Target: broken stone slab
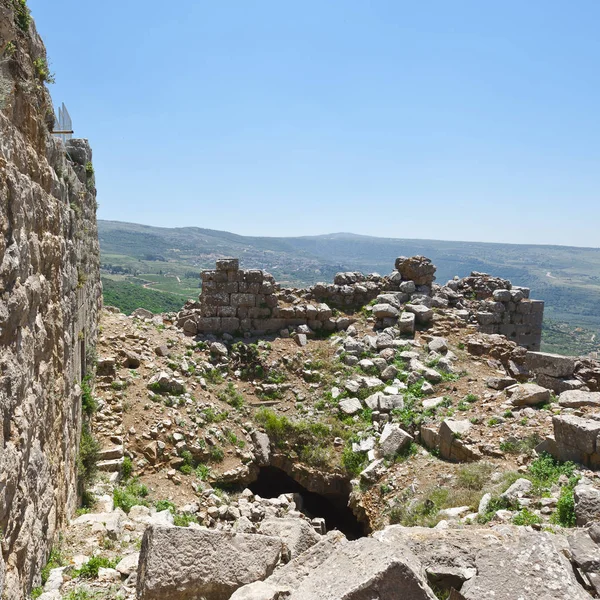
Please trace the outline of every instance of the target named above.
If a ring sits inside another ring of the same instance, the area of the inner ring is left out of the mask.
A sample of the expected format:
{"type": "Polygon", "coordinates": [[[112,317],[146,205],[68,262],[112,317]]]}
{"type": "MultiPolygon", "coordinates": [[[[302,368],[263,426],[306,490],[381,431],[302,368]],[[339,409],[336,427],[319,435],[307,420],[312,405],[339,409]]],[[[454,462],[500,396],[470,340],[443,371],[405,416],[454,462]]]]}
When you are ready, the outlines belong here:
{"type": "Polygon", "coordinates": [[[364,600],[376,598],[380,600],[436,600],[435,596],[427,583],[424,571],[418,560],[407,547],[398,546],[393,548],[372,538],[363,538],[338,547],[331,555],[315,568],[309,577],[305,578],[291,594],[288,600],[332,600],[349,599],[364,600]]]}
{"type": "Polygon", "coordinates": [[[509,387],[517,384],[516,380],[510,377],[492,377],[487,379],[486,383],[487,387],[497,390],[503,390],[509,387]]]}
{"type": "Polygon", "coordinates": [[[137,599],[142,600],[188,600],[199,597],[208,600],[228,600],[239,587],[265,578],[271,575],[280,558],[283,547],[281,538],[264,535],[234,534],[228,532],[176,527],[169,528],[150,526],[145,530],[140,554],[137,581],[137,599]]]}
{"type": "Polygon", "coordinates": [[[360,474],[360,479],[369,484],[377,481],[387,470],[383,458],[372,461],[360,474]]]}
{"type": "Polygon", "coordinates": [[[432,321],[434,313],[432,309],[425,306],[421,304],[406,304],[405,307],[405,312],[413,313],[415,316],[416,323],[423,325],[427,325],[432,321]]]}
{"type": "Polygon", "coordinates": [[[296,558],[315,544],[320,541],[321,537],[307,521],[297,518],[273,518],[264,520],[261,524],[259,530],[261,534],[282,538],[284,545],[284,555],[287,561],[296,558]]]}
{"type": "Polygon", "coordinates": [[[500,545],[496,547],[490,546],[483,548],[476,556],[475,563],[477,574],[464,583],[460,591],[465,600],[480,600],[487,597],[502,600],[590,600],[590,596],[576,580],[571,564],[557,548],[552,536],[546,533],[521,531],[513,533],[506,527],[507,535],[500,539],[500,545]]]}
{"type": "Polygon", "coordinates": [[[585,454],[592,454],[596,452],[596,448],[597,438],[600,433],[600,422],[571,415],[555,415],[553,418],[554,437],[559,451],[563,447],[573,448],[585,454]]]}
{"type": "Polygon", "coordinates": [[[335,530],[330,532],[317,543],[302,554],[285,565],[277,569],[268,579],[243,586],[231,596],[231,600],[279,600],[286,597],[301,584],[303,580],[310,576],[314,570],[328,558],[336,548],[344,544],[348,543],[345,537],[341,532],[335,530]]]}
{"type": "Polygon", "coordinates": [[[433,337],[427,344],[430,351],[435,352],[439,354],[445,354],[448,350],[448,343],[446,338],[440,337],[433,337]]]}
{"type": "Polygon", "coordinates": [[[575,363],[576,359],[572,357],[549,353],[529,351],[525,358],[525,364],[529,370],[537,374],[542,374],[557,378],[571,378],[575,369],[575,363]]]}
{"type": "Polygon", "coordinates": [[[550,391],[547,389],[535,384],[527,383],[518,386],[511,396],[511,401],[514,406],[531,406],[545,403],[550,401],[550,391]]]}
{"type": "Polygon", "coordinates": [[[359,399],[357,398],[348,398],[340,401],[339,406],[340,411],[348,415],[353,415],[361,411],[363,407],[359,399]]]}
{"type": "Polygon", "coordinates": [[[589,392],[578,390],[563,391],[559,397],[559,406],[566,408],[579,408],[585,406],[600,406],[600,392],[589,392]]]}
{"type": "Polygon", "coordinates": [[[412,436],[400,428],[399,424],[393,423],[387,423],[384,428],[379,441],[379,453],[384,457],[392,457],[394,456],[403,449],[411,444],[415,440],[412,436]]]}
{"type": "Polygon", "coordinates": [[[459,460],[460,452],[456,452],[458,444],[471,428],[471,422],[464,420],[444,419],[440,426],[438,434],[438,442],[441,457],[450,460],[459,460]]]}
{"type": "Polygon", "coordinates": [[[137,552],[126,556],[116,565],[115,569],[122,575],[126,577],[133,573],[137,571],[139,559],[139,552],[137,552]]]}
{"type": "Polygon", "coordinates": [[[124,454],[124,449],[122,445],[118,446],[115,446],[108,448],[101,449],[98,453],[98,460],[102,461],[103,460],[110,460],[122,458],[124,454]]]}
{"type": "Polygon", "coordinates": [[[115,459],[109,460],[101,460],[96,463],[96,467],[98,471],[105,472],[109,472],[113,473],[120,472],[124,461],[123,457],[115,459]]]}
{"type": "Polygon", "coordinates": [[[590,536],[588,532],[584,530],[576,530],[567,537],[571,554],[571,561],[574,563],[587,574],[591,572],[600,573],[600,548],[590,536]]]}
{"type": "Polygon", "coordinates": [[[257,463],[260,466],[268,466],[270,463],[270,441],[267,434],[256,430],[254,430],[251,435],[254,446],[254,452],[257,463]]]}
{"type": "Polygon", "coordinates": [[[513,483],[505,492],[501,494],[501,498],[514,502],[519,498],[525,496],[532,490],[533,486],[532,482],[529,480],[524,478],[520,478],[513,483]]]}
{"type": "Polygon", "coordinates": [[[600,490],[592,485],[580,483],[574,489],[574,507],[577,526],[583,527],[590,523],[600,520],[600,490]]]}
{"type": "Polygon", "coordinates": [[[398,309],[392,305],[387,303],[382,303],[376,304],[372,307],[372,312],[374,317],[378,319],[391,318],[397,318],[400,314],[398,309]]]}
{"type": "Polygon", "coordinates": [[[436,397],[432,398],[424,399],[422,401],[422,406],[424,410],[430,410],[435,408],[439,406],[444,403],[444,397],[436,397]]]}
{"type": "Polygon", "coordinates": [[[415,324],[416,318],[414,313],[410,312],[403,312],[400,316],[397,325],[400,335],[408,335],[412,336],[415,332],[415,324]]]}

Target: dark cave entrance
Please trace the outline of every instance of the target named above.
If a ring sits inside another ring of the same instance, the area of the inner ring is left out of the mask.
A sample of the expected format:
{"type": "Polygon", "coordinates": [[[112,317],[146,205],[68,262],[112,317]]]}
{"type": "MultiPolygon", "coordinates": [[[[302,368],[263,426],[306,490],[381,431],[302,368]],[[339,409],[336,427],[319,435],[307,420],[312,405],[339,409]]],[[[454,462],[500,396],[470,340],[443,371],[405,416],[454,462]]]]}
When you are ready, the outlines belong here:
{"type": "Polygon", "coordinates": [[[328,530],[339,529],[348,539],[353,540],[366,535],[365,529],[347,505],[348,495],[325,496],[308,490],[278,467],[261,467],[257,480],[248,486],[252,492],[264,498],[275,498],[282,494],[294,493],[300,496],[301,502],[297,509],[310,518],[324,518],[328,530]]]}

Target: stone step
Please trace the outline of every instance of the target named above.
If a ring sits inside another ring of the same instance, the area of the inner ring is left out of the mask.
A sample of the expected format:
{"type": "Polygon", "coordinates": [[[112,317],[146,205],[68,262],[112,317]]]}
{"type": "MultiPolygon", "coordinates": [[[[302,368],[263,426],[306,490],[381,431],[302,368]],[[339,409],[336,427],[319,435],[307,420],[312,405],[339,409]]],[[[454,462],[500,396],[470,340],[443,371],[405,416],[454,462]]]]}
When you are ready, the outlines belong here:
{"type": "Polygon", "coordinates": [[[97,464],[98,471],[107,472],[120,472],[123,462],[123,458],[117,458],[119,459],[105,460],[99,461],[97,464]]]}
{"type": "Polygon", "coordinates": [[[103,461],[122,458],[124,455],[124,450],[122,445],[101,449],[98,454],[98,460],[103,461]]]}

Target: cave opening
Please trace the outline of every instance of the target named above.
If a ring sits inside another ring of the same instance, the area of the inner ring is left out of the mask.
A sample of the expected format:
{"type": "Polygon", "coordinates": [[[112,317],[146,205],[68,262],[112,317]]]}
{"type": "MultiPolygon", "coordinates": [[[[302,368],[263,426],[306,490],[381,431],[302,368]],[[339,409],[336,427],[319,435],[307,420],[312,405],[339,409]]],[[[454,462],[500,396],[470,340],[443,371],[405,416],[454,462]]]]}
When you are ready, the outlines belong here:
{"type": "Polygon", "coordinates": [[[282,494],[296,493],[300,498],[296,508],[310,518],[324,518],[328,531],[335,529],[340,530],[349,540],[354,540],[366,535],[365,527],[359,521],[348,506],[348,495],[339,494],[327,496],[310,491],[296,481],[285,472],[277,467],[261,467],[257,480],[248,486],[252,492],[264,498],[275,498],[282,494]]]}

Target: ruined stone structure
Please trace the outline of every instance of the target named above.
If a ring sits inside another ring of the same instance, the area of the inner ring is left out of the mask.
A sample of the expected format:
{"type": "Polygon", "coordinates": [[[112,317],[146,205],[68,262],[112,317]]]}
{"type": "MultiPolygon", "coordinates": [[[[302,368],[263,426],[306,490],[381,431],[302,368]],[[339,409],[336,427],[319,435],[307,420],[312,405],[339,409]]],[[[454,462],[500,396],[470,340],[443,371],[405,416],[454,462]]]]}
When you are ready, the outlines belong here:
{"type": "Polygon", "coordinates": [[[319,283],[307,289],[281,289],[270,274],[257,270],[240,270],[238,259],[217,260],[216,269],[202,272],[202,292],[197,303],[188,303],[178,318],[178,323],[189,334],[251,334],[278,333],[288,328],[309,327],[309,332],[344,330],[353,322],[345,316],[334,316],[334,310],[357,311],[364,307],[374,315],[377,329],[398,325],[403,333],[412,334],[416,325],[426,327],[432,320],[436,309],[454,311],[461,319],[474,324],[481,333],[500,334],[530,350],[540,350],[544,302],[529,299],[529,288],[512,286],[510,281],[475,272],[463,279],[456,278],[442,286],[435,284],[435,266],[425,256],[398,257],[394,271],[385,277],[374,274],[366,275],[356,272],[338,273],[332,284],[319,283]]]}
{"type": "Polygon", "coordinates": [[[76,464],[81,424],[81,380],[93,356],[97,331],[97,313],[101,302],[95,192],[90,148],[85,140],[72,140],[66,148],[50,134],[53,117],[52,104],[35,59],[45,61],[45,50],[33,24],[17,23],[16,2],[0,0],[0,47],[11,51],[0,56],[0,412],[2,420],[0,431],[0,595],[7,600],[25,599],[33,584],[37,584],[57,531],[77,506],[76,464]]]}

